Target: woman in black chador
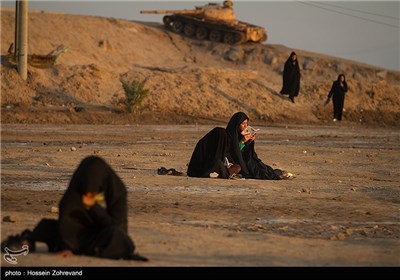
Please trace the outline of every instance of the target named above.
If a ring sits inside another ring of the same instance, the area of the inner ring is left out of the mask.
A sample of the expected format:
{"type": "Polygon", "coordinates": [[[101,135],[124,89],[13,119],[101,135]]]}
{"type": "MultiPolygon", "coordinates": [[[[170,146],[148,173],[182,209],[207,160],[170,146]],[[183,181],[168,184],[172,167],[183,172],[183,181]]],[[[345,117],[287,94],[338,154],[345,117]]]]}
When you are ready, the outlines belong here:
{"type": "Polygon", "coordinates": [[[283,76],[283,84],[282,88],[280,92],[282,94],[289,95],[289,99],[294,103],[294,97],[297,97],[299,93],[300,87],[300,71],[299,64],[297,58],[296,52],[292,52],[289,57],[286,61],[284,65],[283,76]]]}
{"type": "Polygon", "coordinates": [[[248,126],[249,118],[244,112],[236,112],[231,118],[226,128],[231,140],[229,153],[234,162],[240,165],[241,169],[240,173],[244,178],[253,179],[273,180],[288,179],[293,178],[292,174],[283,171],[279,169],[274,169],[261,161],[258,157],[255,151],[255,136],[247,135],[242,135],[242,131],[248,126]]]}
{"type": "Polygon", "coordinates": [[[344,105],[345,95],[345,94],[348,90],[347,84],[346,81],[345,76],[344,74],[340,74],[337,79],[338,80],[334,81],[325,103],[326,106],[329,102],[332,97],[333,105],[333,114],[334,118],[333,121],[337,121],[335,120],[341,121],[342,119],[342,114],[344,105]]]}
{"type": "Polygon", "coordinates": [[[198,142],[193,152],[188,166],[187,175],[191,177],[197,177],[204,178],[209,177],[228,178],[240,171],[240,166],[233,164],[227,164],[226,160],[231,161],[228,153],[229,151],[229,143],[230,141],[229,136],[224,128],[216,127],[209,132],[202,138],[198,142]]]}
{"type": "Polygon", "coordinates": [[[59,252],[64,256],[72,254],[94,256],[103,258],[141,260],[146,261],[147,259],[134,253],[135,246],[127,231],[127,193],[125,185],[109,165],[101,158],[94,156],[89,156],[82,161],[74,173],[68,187],[59,204],[59,219],[42,219],[33,231],[26,230],[20,235],[9,237],[7,241],[2,243],[2,250],[6,247],[17,247],[23,245],[28,245],[30,251],[35,251],[35,242],[45,242],[50,252],[59,252]]]}

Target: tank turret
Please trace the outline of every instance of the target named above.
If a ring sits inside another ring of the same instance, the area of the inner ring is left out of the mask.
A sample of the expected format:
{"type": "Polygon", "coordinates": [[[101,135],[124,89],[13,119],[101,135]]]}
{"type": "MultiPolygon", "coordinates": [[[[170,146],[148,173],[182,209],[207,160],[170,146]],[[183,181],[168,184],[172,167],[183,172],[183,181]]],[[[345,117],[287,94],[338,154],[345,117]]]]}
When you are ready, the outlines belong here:
{"type": "Polygon", "coordinates": [[[203,6],[197,6],[191,10],[151,10],[139,11],[143,14],[168,14],[163,17],[163,22],[166,27],[174,32],[201,40],[208,40],[216,42],[223,42],[229,44],[240,44],[248,42],[253,42],[260,43],[266,41],[267,36],[264,28],[259,26],[237,20],[233,9],[233,5],[232,1],[224,1],[222,5],[217,3],[209,3],[203,6]]]}

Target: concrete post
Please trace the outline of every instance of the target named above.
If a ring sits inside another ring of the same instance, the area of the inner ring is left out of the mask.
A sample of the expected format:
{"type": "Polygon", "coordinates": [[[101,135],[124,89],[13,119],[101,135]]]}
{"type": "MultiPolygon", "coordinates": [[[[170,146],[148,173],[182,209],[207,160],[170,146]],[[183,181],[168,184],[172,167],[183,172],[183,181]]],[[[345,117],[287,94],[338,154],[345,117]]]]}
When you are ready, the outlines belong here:
{"type": "Polygon", "coordinates": [[[19,17],[20,0],[16,0],[15,11],[15,32],[14,37],[15,35],[14,42],[14,57],[17,59],[19,43],[18,44],[19,25],[19,21],[18,23],[19,17]]]}
{"type": "Polygon", "coordinates": [[[19,47],[17,47],[18,51],[18,71],[22,79],[25,80],[27,79],[28,52],[28,0],[20,0],[20,5],[18,11],[18,39],[17,44],[18,42],[19,47]]]}

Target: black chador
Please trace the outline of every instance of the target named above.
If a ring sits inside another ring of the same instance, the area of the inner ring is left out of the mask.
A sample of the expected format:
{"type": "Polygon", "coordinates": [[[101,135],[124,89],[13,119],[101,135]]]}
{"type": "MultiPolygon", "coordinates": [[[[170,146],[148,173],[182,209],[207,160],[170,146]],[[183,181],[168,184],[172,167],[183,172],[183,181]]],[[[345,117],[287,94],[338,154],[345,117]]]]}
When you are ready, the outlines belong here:
{"type": "Polygon", "coordinates": [[[344,74],[340,74],[337,79],[337,80],[333,82],[331,89],[328,95],[327,102],[328,103],[330,99],[331,98],[332,98],[333,104],[333,111],[334,119],[341,120],[342,120],[342,115],[344,104],[345,98],[345,94],[348,90],[347,83],[344,74]]]}
{"type": "Polygon", "coordinates": [[[229,178],[229,173],[224,163],[225,157],[229,157],[228,153],[229,147],[229,137],[225,129],[220,127],[216,127],[209,132],[202,138],[197,143],[193,152],[188,166],[187,175],[191,177],[198,177],[203,178],[210,177],[210,174],[214,172],[218,174],[218,178],[229,178]]]}
{"type": "Polygon", "coordinates": [[[246,120],[249,120],[248,116],[242,112],[236,112],[231,118],[226,128],[231,140],[230,149],[229,153],[234,162],[239,164],[241,168],[240,174],[245,178],[252,179],[275,180],[280,180],[279,174],[280,170],[275,170],[261,161],[258,157],[255,151],[254,145],[255,145],[254,141],[247,141],[241,149],[240,144],[239,144],[243,138],[240,127],[241,123],[246,120]]]}
{"type": "Polygon", "coordinates": [[[280,92],[282,94],[288,95],[292,102],[294,102],[294,97],[298,96],[300,89],[300,71],[299,64],[297,58],[296,52],[292,52],[288,59],[286,61],[284,65],[283,76],[283,84],[282,88],[280,92]]]}
{"type": "MultiPolygon", "coordinates": [[[[30,251],[34,251],[36,241],[47,243],[50,252],[69,250],[74,254],[93,256],[104,258],[119,259],[148,260],[134,253],[135,249],[134,243],[128,234],[127,225],[127,191],[125,185],[109,165],[101,158],[94,156],[89,156],[82,161],[74,173],[68,187],[59,204],[59,219],[42,219],[32,232],[25,230],[19,237],[21,243],[29,242],[30,251]],[[95,202],[92,206],[88,206],[83,203],[83,196],[88,193],[94,194],[95,202]]],[[[11,237],[7,241],[2,243],[2,247],[10,246],[15,237],[11,237]]]]}

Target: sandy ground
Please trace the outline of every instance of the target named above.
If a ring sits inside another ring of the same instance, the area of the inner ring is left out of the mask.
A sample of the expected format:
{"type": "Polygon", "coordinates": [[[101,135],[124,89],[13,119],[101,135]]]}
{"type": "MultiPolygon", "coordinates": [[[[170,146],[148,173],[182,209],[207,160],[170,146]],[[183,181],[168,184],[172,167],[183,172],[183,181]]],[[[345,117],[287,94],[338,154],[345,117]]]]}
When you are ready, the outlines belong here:
{"type": "MultiPolygon", "coordinates": [[[[1,238],[21,232],[24,228],[33,228],[42,217],[58,217],[51,210],[58,202],[68,184],[71,175],[84,156],[95,154],[103,157],[110,163],[126,184],[129,198],[129,232],[136,244],[139,252],[151,260],[147,263],[76,256],[66,258],[56,257],[46,251],[43,244],[39,244],[39,252],[17,257],[19,266],[124,266],[357,266],[400,266],[400,246],[399,207],[400,197],[399,146],[400,134],[398,130],[367,128],[344,123],[324,126],[261,126],[256,145],[257,154],[266,163],[276,168],[282,168],[295,174],[295,179],[287,181],[233,180],[195,178],[157,175],[157,169],[162,166],[185,171],[196,141],[215,125],[168,125],[47,125],[1,124],[1,238]],[[3,221],[9,215],[15,222],[3,221]]],[[[16,267],[5,262],[2,255],[1,266],[16,267]]]]}

